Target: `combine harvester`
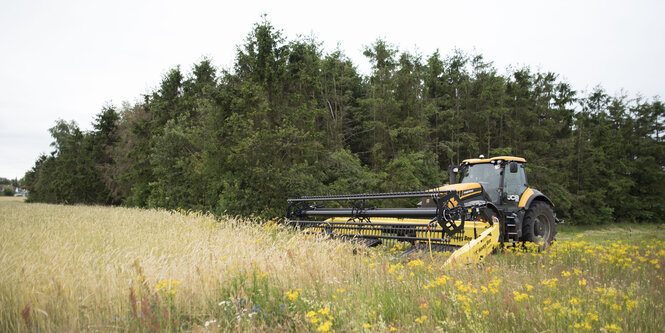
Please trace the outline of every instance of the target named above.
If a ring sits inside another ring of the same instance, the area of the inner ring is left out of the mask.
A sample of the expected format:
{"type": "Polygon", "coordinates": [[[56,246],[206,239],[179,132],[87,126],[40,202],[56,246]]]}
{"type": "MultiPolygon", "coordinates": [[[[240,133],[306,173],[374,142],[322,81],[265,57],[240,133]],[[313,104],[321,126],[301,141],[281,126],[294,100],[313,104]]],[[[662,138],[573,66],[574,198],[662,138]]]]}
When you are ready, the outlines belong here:
{"type": "Polygon", "coordinates": [[[485,159],[482,155],[477,159],[464,160],[459,167],[451,168],[450,177],[451,184],[427,191],[376,193],[324,196],[310,196],[288,199],[286,222],[306,232],[360,241],[369,246],[375,246],[387,241],[409,242],[413,245],[405,253],[422,250],[447,251],[451,253],[444,266],[479,262],[504,243],[513,244],[528,241],[545,248],[553,239],[556,233],[555,224],[559,222],[555,217],[551,200],[538,191],[529,187],[526,178],[525,166],[526,160],[520,157],[502,156],[485,159]],[[394,208],[384,208],[389,201],[403,202],[420,200],[416,207],[394,208]]]}

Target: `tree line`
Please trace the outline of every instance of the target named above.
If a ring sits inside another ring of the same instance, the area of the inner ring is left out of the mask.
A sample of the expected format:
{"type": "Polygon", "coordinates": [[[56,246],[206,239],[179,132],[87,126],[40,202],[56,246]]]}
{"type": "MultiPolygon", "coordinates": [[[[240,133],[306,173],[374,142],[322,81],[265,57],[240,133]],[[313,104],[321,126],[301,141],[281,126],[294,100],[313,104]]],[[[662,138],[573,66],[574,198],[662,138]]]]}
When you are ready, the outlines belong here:
{"type": "Polygon", "coordinates": [[[605,223],[615,221],[662,222],[665,218],[665,108],[661,100],[608,95],[600,86],[589,92],[578,92],[554,73],[534,71],[527,67],[511,69],[503,75],[481,55],[456,50],[445,57],[437,51],[427,57],[402,51],[384,40],[375,41],[363,51],[372,66],[370,75],[360,75],[351,60],[339,49],[327,53],[314,38],[285,39],[268,21],[256,24],[243,45],[239,46],[233,68],[218,71],[207,58],[185,71],[178,66],[165,73],[158,88],[144,97],[141,103],[104,106],[94,121],[92,130],[84,133],[75,123],[59,120],[51,130],[53,153],[40,156],[22,181],[29,190],[29,202],[104,204],[201,210],[217,214],[252,215],[270,218],[284,215],[287,197],[315,194],[425,189],[446,183],[448,166],[479,155],[513,155],[526,157],[529,184],[547,194],[555,202],[557,215],[576,223],[605,223]]]}

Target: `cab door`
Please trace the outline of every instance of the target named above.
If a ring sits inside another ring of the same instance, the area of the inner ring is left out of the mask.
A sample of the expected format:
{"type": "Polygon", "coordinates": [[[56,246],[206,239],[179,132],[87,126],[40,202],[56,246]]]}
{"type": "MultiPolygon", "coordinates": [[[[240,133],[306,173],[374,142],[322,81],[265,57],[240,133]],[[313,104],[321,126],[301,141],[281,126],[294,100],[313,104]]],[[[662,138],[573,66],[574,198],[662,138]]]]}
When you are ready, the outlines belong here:
{"type": "Polygon", "coordinates": [[[523,163],[513,162],[505,163],[503,175],[503,183],[502,204],[508,206],[517,206],[523,193],[528,187],[527,179],[526,178],[525,166],[523,163]]]}

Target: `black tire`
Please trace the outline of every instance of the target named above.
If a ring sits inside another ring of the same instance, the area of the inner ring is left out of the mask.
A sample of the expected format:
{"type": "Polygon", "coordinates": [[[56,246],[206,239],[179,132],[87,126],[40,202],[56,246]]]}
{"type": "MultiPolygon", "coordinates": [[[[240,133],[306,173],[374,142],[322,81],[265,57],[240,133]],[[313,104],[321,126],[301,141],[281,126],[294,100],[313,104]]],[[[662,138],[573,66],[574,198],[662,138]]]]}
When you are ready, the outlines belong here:
{"type": "Polygon", "coordinates": [[[555,219],[552,208],[548,203],[541,201],[535,201],[525,214],[522,230],[522,240],[532,242],[538,245],[542,248],[549,246],[554,239],[556,234],[555,219]]]}

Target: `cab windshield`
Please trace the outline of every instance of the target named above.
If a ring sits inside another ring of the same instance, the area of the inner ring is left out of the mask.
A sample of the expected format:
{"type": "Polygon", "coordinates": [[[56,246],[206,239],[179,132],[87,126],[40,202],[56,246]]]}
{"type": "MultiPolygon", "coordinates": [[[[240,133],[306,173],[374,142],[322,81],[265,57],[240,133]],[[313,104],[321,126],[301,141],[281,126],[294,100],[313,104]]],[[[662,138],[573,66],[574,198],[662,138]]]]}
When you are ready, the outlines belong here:
{"type": "Polygon", "coordinates": [[[460,183],[478,183],[482,185],[486,193],[489,195],[492,202],[497,202],[499,198],[498,188],[499,189],[502,168],[501,168],[499,164],[481,163],[476,164],[469,164],[465,167],[461,169],[460,178],[460,183]]]}

